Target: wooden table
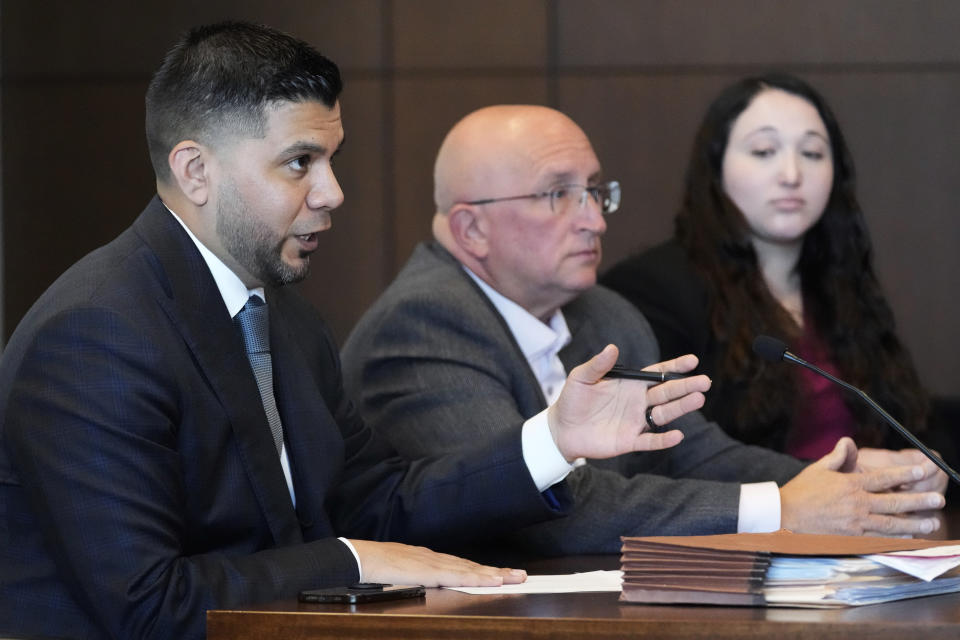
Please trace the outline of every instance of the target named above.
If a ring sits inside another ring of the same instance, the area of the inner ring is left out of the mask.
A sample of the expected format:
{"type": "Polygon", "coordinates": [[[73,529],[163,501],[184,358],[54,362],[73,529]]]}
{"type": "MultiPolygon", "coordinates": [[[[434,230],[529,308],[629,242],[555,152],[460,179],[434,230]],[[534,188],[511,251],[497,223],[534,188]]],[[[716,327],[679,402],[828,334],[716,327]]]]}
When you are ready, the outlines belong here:
{"type": "MultiPolygon", "coordinates": [[[[208,640],[359,638],[382,640],[389,638],[449,638],[511,640],[519,638],[600,639],[629,638],[732,639],[737,638],[842,639],[881,638],[917,640],[960,638],[960,593],[869,606],[829,610],[620,604],[616,593],[558,594],[478,596],[440,589],[428,589],[424,599],[355,605],[319,605],[285,601],[233,611],[210,611],[207,618],[208,640]]],[[[580,556],[568,558],[530,561],[520,566],[533,575],[619,568],[619,556],[580,556]]],[[[939,535],[960,539],[960,510],[947,516],[949,522],[939,535]]]]}

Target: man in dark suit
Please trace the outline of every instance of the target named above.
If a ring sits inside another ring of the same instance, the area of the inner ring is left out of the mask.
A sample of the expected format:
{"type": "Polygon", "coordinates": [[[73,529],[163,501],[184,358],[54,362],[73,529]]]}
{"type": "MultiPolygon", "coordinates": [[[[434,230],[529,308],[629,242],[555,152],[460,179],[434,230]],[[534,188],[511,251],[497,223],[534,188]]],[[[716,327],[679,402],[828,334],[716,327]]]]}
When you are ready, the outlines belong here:
{"type": "MultiPolygon", "coordinates": [[[[468,539],[480,531],[518,526],[568,513],[571,501],[561,475],[542,478],[542,467],[527,458],[520,429],[430,461],[403,459],[363,424],[343,393],[336,350],[316,311],[285,285],[307,276],[309,259],[343,197],[330,164],[344,137],[339,108],[340,75],[335,65],[305,44],[264,27],[230,23],[192,29],[168,55],[148,88],[146,129],[159,192],[125,233],[72,266],[38,301],[16,329],[0,362],[0,635],[184,639],[203,637],[205,610],[294,596],[302,589],[365,581],[453,585],[522,582],[524,572],[488,567],[388,540],[437,545],[468,539]]],[[[628,389],[600,380],[618,356],[610,347],[571,373],[568,391],[531,428],[567,459],[675,445],[680,433],[644,434],[647,396],[678,416],[701,405],[708,381],[702,376],[647,394],[641,382],[628,389]]]]}
{"type": "MultiPolygon", "coordinates": [[[[618,345],[625,365],[640,367],[659,360],[657,343],[646,320],[626,300],[595,284],[606,218],[619,205],[619,185],[603,180],[600,164],[585,133],[565,115],[542,106],[499,106],[478,110],[457,123],[443,142],[435,166],[434,243],[419,246],[396,279],[358,323],[342,350],[345,383],[366,421],[409,457],[453,452],[466,443],[492,440],[543,409],[561,391],[566,371],[579,360],[610,342],[618,345]]],[[[573,513],[563,519],[532,525],[511,538],[542,552],[566,554],[618,550],[620,535],[704,534],[778,529],[825,533],[928,533],[937,526],[936,519],[900,515],[917,510],[942,506],[943,474],[917,452],[897,453],[873,451],[860,455],[850,439],[842,440],[831,454],[806,468],[799,461],[766,449],[741,445],[695,412],[673,423],[685,433],[685,441],[673,449],[627,455],[612,464],[580,466],[567,477],[577,502],[573,513]],[[914,493],[892,492],[902,484],[917,482],[914,493]],[[842,473],[858,466],[867,473],[842,473]]],[[[671,366],[691,370],[697,359],[687,355],[671,366]]],[[[657,425],[669,420],[655,405],[648,416],[657,425]]]]}

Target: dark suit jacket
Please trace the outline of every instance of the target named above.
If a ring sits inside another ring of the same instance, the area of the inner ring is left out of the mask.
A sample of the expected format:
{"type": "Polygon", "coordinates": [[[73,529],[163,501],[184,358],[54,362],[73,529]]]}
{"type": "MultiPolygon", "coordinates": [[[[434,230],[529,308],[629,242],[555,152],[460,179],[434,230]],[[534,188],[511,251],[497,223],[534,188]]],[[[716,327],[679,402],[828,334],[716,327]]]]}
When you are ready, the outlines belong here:
{"type": "MultiPolygon", "coordinates": [[[[547,406],[535,377],[501,316],[456,260],[438,244],[418,246],[402,272],[357,324],[342,351],[345,386],[356,400],[366,421],[408,456],[432,455],[455,451],[469,443],[491,441],[514,429],[547,406]]],[[[736,531],[740,482],[771,480],[786,482],[803,466],[790,457],[739,444],[696,413],[674,422],[685,432],[685,442],[671,450],[631,455],[578,468],[567,478],[576,498],[576,510],[566,518],[529,527],[512,539],[541,552],[558,554],[618,551],[620,535],[700,534],[736,531]]],[[[646,321],[628,302],[602,287],[593,287],[562,309],[573,339],[559,355],[568,369],[590,358],[612,341],[621,349],[621,363],[640,367],[659,361],[657,345],[646,321]]]]}
{"type": "MultiPolygon", "coordinates": [[[[408,463],[364,426],[342,391],[338,357],[318,314],[291,289],[268,290],[276,393],[288,444],[297,503],[292,505],[249,363],[212,276],[197,249],[177,221],[154,199],[129,230],[70,269],[39,299],[13,335],[0,364],[0,633],[99,638],[201,638],[207,609],[294,596],[300,589],[350,583],[359,577],[351,552],[333,535],[437,544],[493,528],[524,524],[557,514],[537,491],[523,461],[518,431],[472,449],[470,454],[408,463]]],[[[558,493],[564,509],[569,504],[562,487],[558,493]]]]}

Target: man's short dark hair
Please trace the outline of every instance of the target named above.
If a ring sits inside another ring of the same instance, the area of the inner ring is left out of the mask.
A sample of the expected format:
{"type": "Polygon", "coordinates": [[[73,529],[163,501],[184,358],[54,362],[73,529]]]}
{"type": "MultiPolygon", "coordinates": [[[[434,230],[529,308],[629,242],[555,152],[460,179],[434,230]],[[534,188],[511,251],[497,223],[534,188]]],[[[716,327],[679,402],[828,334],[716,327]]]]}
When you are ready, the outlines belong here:
{"type": "Polygon", "coordinates": [[[265,132],[265,108],[274,102],[315,100],[333,108],[343,84],[337,66],[307,43],[265,26],[239,22],[227,22],[190,29],[170,51],[153,77],[146,95],[146,132],[148,148],[157,178],[164,182],[169,180],[168,153],[179,142],[189,138],[210,146],[226,136],[262,137],[265,132]]]}

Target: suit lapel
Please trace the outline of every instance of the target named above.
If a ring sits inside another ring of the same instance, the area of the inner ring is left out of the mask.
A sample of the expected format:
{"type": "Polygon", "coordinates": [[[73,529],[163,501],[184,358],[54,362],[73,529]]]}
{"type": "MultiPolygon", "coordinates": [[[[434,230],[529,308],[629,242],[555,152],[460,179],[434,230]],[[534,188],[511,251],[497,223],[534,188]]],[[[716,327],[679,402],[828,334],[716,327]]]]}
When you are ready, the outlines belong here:
{"type": "Polygon", "coordinates": [[[300,538],[299,528],[255,380],[238,334],[227,311],[215,282],[196,246],[156,197],[135,224],[137,231],[154,251],[167,282],[168,297],[158,297],[158,301],[181,334],[218,399],[233,430],[244,466],[275,541],[279,544],[296,543],[300,538]]]}
{"type": "Polygon", "coordinates": [[[510,371],[515,372],[524,379],[514,386],[514,390],[518,397],[518,405],[525,417],[531,417],[548,406],[539,383],[508,324],[493,303],[453,256],[437,243],[431,243],[429,247],[436,259],[443,261],[456,273],[462,286],[467,287],[472,293],[462,299],[473,299],[477,302],[475,310],[470,312],[471,316],[476,318],[485,326],[484,333],[503,336],[508,345],[505,351],[510,361],[503,364],[510,371]]]}
{"type": "Polygon", "coordinates": [[[595,340],[586,339],[592,334],[593,325],[587,314],[579,314],[575,300],[562,309],[563,314],[571,336],[571,341],[557,354],[568,374],[575,367],[593,357],[596,353],[590,351],[597,344],[595,340]]]}

